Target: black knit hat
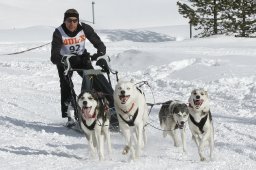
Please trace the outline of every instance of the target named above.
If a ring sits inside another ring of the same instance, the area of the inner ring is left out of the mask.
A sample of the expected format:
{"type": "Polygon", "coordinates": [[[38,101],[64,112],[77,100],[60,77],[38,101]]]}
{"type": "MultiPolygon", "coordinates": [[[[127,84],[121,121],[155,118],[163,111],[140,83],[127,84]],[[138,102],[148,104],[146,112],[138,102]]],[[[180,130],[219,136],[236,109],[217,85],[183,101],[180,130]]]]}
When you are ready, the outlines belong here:
{"type": "Polygon", "coordinates": [[[67,18],[72,17],[76,17],[78,20],[79,22],[79,12],[78,14],[77,10],[73,9],[68,9],[64,14],[64,22],[67,18]]]}

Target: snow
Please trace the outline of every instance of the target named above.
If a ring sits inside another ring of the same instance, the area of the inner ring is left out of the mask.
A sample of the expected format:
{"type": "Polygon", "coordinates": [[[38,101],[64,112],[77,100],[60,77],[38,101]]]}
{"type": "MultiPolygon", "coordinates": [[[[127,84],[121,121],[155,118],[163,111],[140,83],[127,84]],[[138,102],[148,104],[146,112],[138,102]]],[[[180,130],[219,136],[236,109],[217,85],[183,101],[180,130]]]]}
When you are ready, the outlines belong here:
{"type": "MultiPolygon", "coordinates": [[[[19,18],[17,18],[17,29],[1,27],[0,36],[0,130],[1,139],[0,144],[0,169],[8,170],[17,169],[48,169],[90,169],[95,170],[104,169],[119,170],[123,169],[130,170],[144,169],[148,170],[181,169],[233,169],[231,170],[242,169],[252,170],[256,169],[256,135],[255,131],[256,123],[256,109],[255,105],[256,99],[256,58],[255,39],[220,36],[198,39],[188,39],[188,26],[158,26],[132,29],[127,26],[126,29],[102,29],[96,25],[96,30],[107,46],[107,52],[111,59],[111,66],[119,72],[119,77],[128,80],[133,79],[137,82],[147,80],[150,86],[143,86],[148,103],[152,103],[178,99],[186,103],[193,88],[201,87],[208,90],[215,131],[215,146],[213,160],[208,159],[204,162],[200,161],[196,146],[192,140],[190,131],[187,126],[187,153],[182,153],[182,147],[175,148],[170,137],[163,138],[161,131],[152,127],[154,126],[160,128],[158,119],[159,105],[154,106],[149,116],[150,126],[146,127],[148,142],[140,159],[132,162],[128,157],[121,154],[123,148],[124,140],[120,133],[111,133],[113,152],[112,157],[100,162],[96,159],[90,159],[89,150],[85,136],[63,127],[67,120],[61,118],[60,107],[59,80],[56,67],[50,61],[50,45],[24,53],[16,55],[2,55],[9,53],[20,51],[38,46],[50,42],[54,27],[63,19],[55,19],[55,26],[39,26],[36,22],[33,26],[25,23],[27,27],[19,28],[19,18]]],[[[13,6],[24,10],[28,2],[35,6],[34,1],[28,0],[23,4],[17,0],[1,1],[1,10],[14,10],[13,6]]],[[[77,92],[79,92],[81,80],[75,73],[73,78],[77,92]]],[[[55,14],[62,14],[68,4],[68,0],[63,0],[63,5],[55,14]]],[[[96,50],[87,42],[88,51],[92,53],[96,50]]],[[[46,7],[45,1],[39,1],[42,7],[46,7]]],[[[114,87],[116,81],[113,75],[111,79],[114,87]]],[[[96,1],[98,6],[102,1],[96,1]]],[[[32,17],[33,22],[37,17],[32,17]]],[[[48,0],[58,6],[55,2],[48,0]]],[[[49,11],[48,17],[52,15],[49,11]]],[[[47,15],[42,18],[46,19],[47,15]]]]}

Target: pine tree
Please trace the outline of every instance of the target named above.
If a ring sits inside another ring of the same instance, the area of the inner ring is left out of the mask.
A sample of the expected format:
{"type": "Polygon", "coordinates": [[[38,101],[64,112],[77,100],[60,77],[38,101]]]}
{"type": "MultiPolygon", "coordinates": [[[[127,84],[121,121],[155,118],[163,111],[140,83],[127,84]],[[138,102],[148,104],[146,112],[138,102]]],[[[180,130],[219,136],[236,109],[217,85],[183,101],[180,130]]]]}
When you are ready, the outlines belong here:
{"type": "Polygon", "coordinates": [[[179,13],[185,17],[190,19],[190,23],[194,25],[196,30],[201,30],[200,36],[208,36],[218,34],[227,33],[225,34],[235,33],[239,36],[245,37],[252,35],[256,32],[256,0],[187,0],[187,3],[182,3],[178,2],[177,4],[179,7],[179,13]]]}
{"type": "Polygon", "coordinates": [[[179,13],[185,17],[186,18],[190,18],[188,17],[192,12],[193,16],[192,19],[196,19],[192,22],[196,21],[196,25],[195,29],[198,30],[198,29],[203,31],[198,35],[201,36],[208,36],[221,33],[222,31],[221,29],[222,27],[219,16],[220,7],[221,7],[220,0],[188,0],[190,5],[190,6],[184,3],[182,3],[178,2],[177,4],[179,7],[179,13]],[[186,8],[184,7],[187,6],[186,8]]]}
{"type": "Polygon", "coordinates": [[[246,37],[250,35],[256,31],[255,29],[256,19],[255,17],[256,13],[256,5],[254,1],[255,0],[236,0],[233,2],[234,18],[235,16],[234,22],[236,29],[236,33],[240,34],[239,35],[239,36],[246,37]]]}
{"type": "Polygon", "coordinates": [[[197,26],[199,21],[198,19],[200,18],[196,15],[195,11],[186,4],[184,4],[186,3],[182,4],[179,2],[177,2],[177,4],[179,7],[179,13],[183,15],[184,17],[189,19],[190,29],[190,38],[192,38],[192,26],[197,26]]]}
{"type": "Polygon", "coordinates": [[[222,0],[220,10],[220,19],[222,23],[222,33],[226,33],[227,34],[236,32],[237,28],[236,23],[235,11],[233,9],[233,4],[234,0],[222,0]]]}

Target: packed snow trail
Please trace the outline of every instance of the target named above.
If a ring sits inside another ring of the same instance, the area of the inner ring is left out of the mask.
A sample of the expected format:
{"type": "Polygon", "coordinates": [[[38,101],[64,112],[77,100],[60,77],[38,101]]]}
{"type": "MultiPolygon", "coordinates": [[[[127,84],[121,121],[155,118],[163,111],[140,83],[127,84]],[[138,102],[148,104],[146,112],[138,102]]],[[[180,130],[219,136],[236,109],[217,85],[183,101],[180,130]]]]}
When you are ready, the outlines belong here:
{"type": "MultiPolygon", "coordinates": [[[[107,42],[108,52],[111,58],[111,66],[119,71],[119,77],[128,80],[132,78],[137,82],[143,80],[148,81],[151,88],[143,86],[148,103],[162,102],[172,99],[177,99],[186,102],[192,90],[197,87],[202,87],[208,90],[215,131],[215,142],[214,159],[200,162],[196,147],[187,128],[187,139],[188,153],[184,154],[181,147],[175,148],[171,139],[162,137],[162,132],[150,126],[146,128],[148,136],[148,142],[140,160],[134,161],[129,161],[128,157],[121,154],[124,140],[120,133],[111,133],[113,152],[112,158],[102,162],[90,158],[87,142],[83,135],[63,127],[67,120],[61,119],[60,107],[59,81],[56,67],[50,61],[50,46],[48,46],[15,56],[0,56],[0,130],[1,140],[0,145],[1,169],[91,169],[95,170],[102,169],[153,169],[210,169],[245,169],[252,170],[256,168],[256,149],[255,145],[256,137],[255,129],[256,125],[255,99],[256,95],[255,86],[256,65],[255,63],[256,49],[251,45],[256,43],[254,39],[237,39],[226,37],[217,37],[196,40],[172,41],[159,43],[122,41],[118,42],[107,42]]],[[[42,44],[42,42],[22,43],[0,43],[1,52],[13,52],[42,44]]],[[[150,122],[154,127],[159,127],[158,113],[161,106],[154,106],[150,115],[150,122]]],[[[73,78],[77,92],[79,92],[81,80],[75,73],[73,78]]],[[[111,77],[114,86],[116,77],[111,77]]],[[[89,50],[94,51],[91,46],[89,50]]]]}

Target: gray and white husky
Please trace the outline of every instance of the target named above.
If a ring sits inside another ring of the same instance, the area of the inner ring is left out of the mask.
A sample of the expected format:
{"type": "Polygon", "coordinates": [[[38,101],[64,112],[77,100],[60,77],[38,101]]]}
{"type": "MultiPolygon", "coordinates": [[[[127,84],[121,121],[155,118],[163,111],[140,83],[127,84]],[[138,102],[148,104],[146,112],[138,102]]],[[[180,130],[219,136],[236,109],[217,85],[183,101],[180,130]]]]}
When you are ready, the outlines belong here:
{"type": "Polygon", "coordinates": [[[172,138],[174,142],[174,146],[178,147],[179,146],[180,146],[178,138],[178,133],[177,135],[179,128],[181,131],[181,136],[183,147],[183,151],[186,152],[186,138],[185,125],[188,120],[189,113],[188,108],[186,104],[181,102],[182,101],[168,101],[164,103],[163,103],[161,108],[159,112],[159,115],[160,125],[164,131],[163,132],[163,136],[166,137],[168,133],[172,138]]]}
{"type": "Polygon", "coordinates": [[[93,92],[88,92],[82,92],[78,97],[78,101],[77,101],[82,120],[80,124],[82,129],[87,137],[89,146],[91,150],[92,156],[94,157],[98,151],[99,160],[103,160],[105,159],[104,152],[104,146],[106,141],[107,143],[109,154],[110,157],[111,155],[112,149],[111,144],[109,128],[109,121],[110,117],[108,109],[108,103],[105,97],[98,94],[99,93],[93,92]]]}
{"type": "Polygon", "coordinates": [[[204,156],[203,152],[204,148],[208,143],[210,147],[210,158],[212,158],[212,156],[214,145],[214,131],[213,126],[212,117],[209,106],[208,92],[201,88],[199,89],[195,89],[192,91],[188,101],[189,101],[189,122],[188,120],[190,131],[191,129],[192,136],[198,147],[199,157],[200,155],[200,160],[203,161],[206,159],[204,156]]]}

